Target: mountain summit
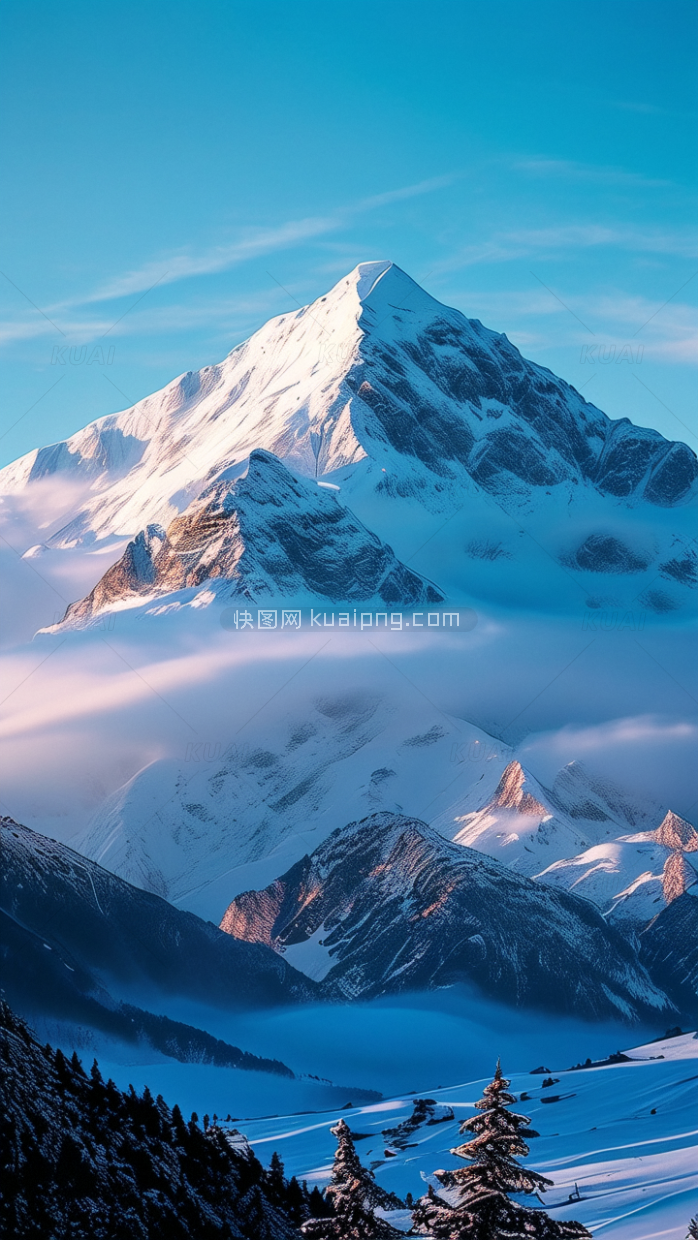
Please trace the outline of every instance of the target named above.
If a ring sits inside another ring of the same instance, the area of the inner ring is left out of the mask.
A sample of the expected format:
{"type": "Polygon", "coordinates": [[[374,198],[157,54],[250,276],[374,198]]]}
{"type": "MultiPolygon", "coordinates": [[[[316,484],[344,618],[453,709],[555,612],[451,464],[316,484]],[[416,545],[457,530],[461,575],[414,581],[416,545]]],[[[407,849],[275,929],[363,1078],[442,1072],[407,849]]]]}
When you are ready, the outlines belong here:
{"type": "Polygon", "coordinates": [[[243,475],[254,451],[272,452],[292,474],[340,488],[343,503],[404,561],[434,536],[432,514],[460,519],[448,527],[449,559],[438,578],[447,595],[493,589],[487,565],[493,560],[521,558],[509,517],[504,516],[503,538],[490,538],[502,511],[525,511],[538,539],[560,565],[557,577],[576,575],[598,608],[609,580],[628,577],[628,598],[637,599],[646,585],[642,606],[661,612],[682,607],[696,578],[696,558],[678,512],[695,492],[698,463],[691,449],[623,419],[613,421],[546,368],[527,361],[507,338],[435,300],[392,262],[362,263],[312,304],[271,320],[218,364],[185,374],[125,411],[99,419],[65,441],[35,450],[0,472],[0,492],[41,495],[36,485],[47,479],[69,480],[77,497],[61,528],[43,535],[51,548],[86,547],[108,538],[135,538],[152,527],[168,528],[224,481],[243,475]],[[644,535],[647,521],[633,516],[634,509],[675,509],[652,541],[644,535]],[[471,534],[465,550],[458,543],[462,522],[471,534]]]}

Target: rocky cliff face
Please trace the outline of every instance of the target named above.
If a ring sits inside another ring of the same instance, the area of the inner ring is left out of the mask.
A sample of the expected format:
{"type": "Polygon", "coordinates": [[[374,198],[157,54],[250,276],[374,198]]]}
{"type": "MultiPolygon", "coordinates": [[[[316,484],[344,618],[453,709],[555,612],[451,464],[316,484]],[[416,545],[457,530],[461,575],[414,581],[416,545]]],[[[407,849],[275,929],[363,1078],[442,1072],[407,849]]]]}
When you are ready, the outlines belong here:
{"type": "Polygon", "coordinates": [[[666,815],[653,835],[658,843],[668,848],[682,850],[686,852],[693,852],[698,851],[698,833],[692,825],[672,811],[668,811],[666,815]]]}
{"type": "Polygon", "coordinates": [[[538,1005],[600,1018],[620,1015],[628,1019],[665,1009],[666,999],[651,983],[632,949],[588,902],[525,879],[481,854],[448,842],[419,820],[384,812],[334,832],[312,855],[304,858],[264,891],[243,893],[232,902],[220,926],[238,937],[269,944],[322,983],[325,993],[337,997],[356,998],[467,981],[476,984],[487,994],[508,1003],[538,1005]]]}
{"type": "Polygon", "coordinates": [[[443,596],[436,587],[398,561],[391,548],[370,531],[326,489],[293,474],[272,453],[256,450],[250,456],[248,467],[240,477],[219,479],[164,531],[160,525],[150,525],[129,544],[119,561],[110,568],[88,596],[68,608],[63,623],[76,625],[111,607],[121,607],[185,590],[213,589],[220,596],[258,602],[278,596],[336,602],[376,601],[388,607],[442,602],[443,596]]]}
{"type": "Polygon", "coordinates": [[[506,337],[437,302],[393,263],[363,263],[310,306],[270,321],[218,365],[187,373],[128,410],[99,420],[64,442],[34,451],[0,473],[0,488],[12,492],[47,477],[85,478],[93,490],[57,539],[65,544],[96,535],[133,533],[154,521],[166,526],[177,513],[175,495],[194,499],[220,472],[246,459],[254,448],[268,449],[306,476],[321,477],[370,459],[380,468],[374,482],[399,494],[412,493],[437,509],[469,479],[492,493],[543,491],[562,483],[589,484],[606,495],[664,506],[683,502],[695,483],[698,467],[692,450],[623,419],[614,422],[549,371],[526,360],[506,337]]]}

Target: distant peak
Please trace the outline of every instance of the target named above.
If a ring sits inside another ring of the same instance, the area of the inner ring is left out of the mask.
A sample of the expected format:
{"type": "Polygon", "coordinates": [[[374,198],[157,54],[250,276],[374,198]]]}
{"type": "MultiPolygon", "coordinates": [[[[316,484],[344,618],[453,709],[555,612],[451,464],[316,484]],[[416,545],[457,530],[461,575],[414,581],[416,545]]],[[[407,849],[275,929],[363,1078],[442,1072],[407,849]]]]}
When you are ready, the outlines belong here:
{"type": "Polygon", "coordinates": [[[654,834],[657,842],[672,849],[688,851],[698,851],[698,835],[692,825],[682,818],[671,811],[669,811],[654,834]]]}
{"type": "Polygon", "coordinates": [[[506,767],[498,784],[492,803],[492,808],[515,809],[524,814],[538,815],[545,816],[547,812],[544,806],[533,796],[524,789],[527,779],[526,773],[519,762],[515,760],[506,767]]]}

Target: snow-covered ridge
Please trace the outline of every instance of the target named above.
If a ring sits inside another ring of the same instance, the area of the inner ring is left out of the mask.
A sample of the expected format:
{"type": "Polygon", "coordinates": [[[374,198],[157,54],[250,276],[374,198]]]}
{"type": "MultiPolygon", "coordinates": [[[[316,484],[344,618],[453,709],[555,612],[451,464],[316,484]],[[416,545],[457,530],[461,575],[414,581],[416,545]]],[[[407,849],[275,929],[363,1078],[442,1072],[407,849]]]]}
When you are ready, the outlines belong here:
{"type": "Polygon", "coordinates": [[[270,945],[322,981],[325,992],[337,998],[354,999],[442,986],[465,980],[474,983],[487,995],[515,1005],[532,1005],[594,1018],[613,1017],[632,1020],[641,1012],[672,1010],[633,952],[589,904],[542,884],[535,884],[476,851],[450,843],[425,823],[403,815],[383,812],[336,830],[325,842],[262,891],[247,891],[234,898],[220,925],[237,938],[270,945]]]}
{"type": "Polygon", "coordinates": [[[468,475],[492,489],[503,472],[527,487],[545,488],[563,481],[588,482],[614,496],[643,496],[654,504],[673,504],[687,496],[697,472],[694,454],[684,444],[671,444],[658,433],[611,420],[550,372],[525,360],[507,339],[437,302],[392,263],[361,264],[314,304],[272,320],[219,364],[186,374],[126,411],[100,419],[66,441],[32,452],[0,473],[0,490],[11,493],[50,475],[90,478],[95,493],[58,539],[64,543],[111,533],[132,534],[149,522],[170,520],[212,479],[259,447],[269,449],[306,475],[320,477],[371,456],[380,465],[400,461],[403,486],[435,497],[468,475]]]}
{"type": "Polygon", "coordinates": [[[515,760],[507,766],[494,790],[490,791],[496,771],[489,771],[490,788],[479,786],[435,821],[437,828],[456,842],[497,858],[517,872],[590,899],[612,923],[631,933],[639,930],[686,890],[698,892],[698,834],[690,823],[668,810],[655,829],[637,831],[631,829],[657,821],[659,808],[650,804],[638,805],[611,784],[593,780],[580,763],[569,764],[558,775],[551,790],[545,788],[515,760]]]}
{"type": "Polygon", "coordinates": [[[218,364],[187,373],[125,411],[99,419],[64,442],[37,449],[0,472],[0,494],[37,509],[32,548],[41,539],[51,551],[108,546],[110,538],[140,539],[194,511],[213,487],[243,474],[256,449],[272,453],[294,474],[338,489],[340,502],[408,564],[424,544],[430,549],[416,567],[450,597],[476,593],[530,596],[531,573],[544,585],[552,572],[551,605],[566,590],[593,609],[621,607],[653,613],[684,609],[698,576],[685,507],[695,491],[698,464],[692,450],[623,419],[614,422],[551,372],[524,359],[508,339],[436,301],[393,263],[363,263],[311,305],[271,320],[218,364]],[[60,484],[73,491],[61,518],[46,532],[41,488],[60,484]],[[435,570],[432,540],[435,515],[448,517],[448,543],[435,570]],[[509,513],[522,513],[535,542],[520,544],[509,513]]]}

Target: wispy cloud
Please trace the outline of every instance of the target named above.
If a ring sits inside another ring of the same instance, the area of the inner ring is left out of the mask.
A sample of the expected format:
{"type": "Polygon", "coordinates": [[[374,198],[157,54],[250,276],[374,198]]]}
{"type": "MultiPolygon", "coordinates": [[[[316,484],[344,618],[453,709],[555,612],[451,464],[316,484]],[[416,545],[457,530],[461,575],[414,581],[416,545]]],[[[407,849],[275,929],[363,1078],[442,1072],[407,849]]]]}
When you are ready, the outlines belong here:
{"type": "Polygon", "coordinates": [[[149,336],[191,331],[211,326],[220,331],[243,329],[250,323],[269,318],[278,306],[278,295],[276,290],[263,289],[253,294],[245,294],[232,298],[214,298],[197,302],[178,302],[157,306],[147,305],[135,310],[115,326],[112,315],[106,316],[103,311],[97,316],[89,317],[72,315],[63,319],[64,334],[62,339],[52,333],[50,327],[41,321],[25,319],[9,322],[0,322],[0,344],[9,344],[48,336],[58,347],[96,343],[108,332],[109,341],[125,336],[149,336]]]}
{"type": "MultiPolygon", "coordinates": [[[[60,333],[66,341],[91,342],[106,333],[120,335],[125,330],[109,316],[85,318],[84,309],[128,297],[142,297],[155,286],[165,286],[196,277],[219,273],[256,258],[294,248],[330,235],[363,214],[403,201],[446,189],[459,178],[455,173],[432,178],[359,200],[326,215],[308,217],[284,222],[274,227],[243,230],[234,240],[198,251],[186,250],[162,255],[116,277],[85,295],[68,299],[47,308],[60,322],[60,333]]],[[[171,319],[169,330],[177,330],[178,316],[201,319],[208,313],[212,322],[217,314],[212,306],[209,311],[171,308],[149,313],[146,317],[128,312],[127,334],[133,334],[135,323],[141,331],[168,330],[168,314],[171,319]]],[[[23,315],[0,323],[0,343],[8,344],[50,335],[57,330],[49,319],[23,315]]],[[[228,310],[234,314],[244,312],[244,305],[229,303],[228,310]]]]}
{"type": "Polygon", "coordinates": [[[484,292],[480,289],[463,287],[449,293],[447,300],[462,307],[469,316],[481,318],[491,326],[503,328],[515,344],[522,350],[579,347],[592,341],[567,310],[589,325],[605,348],[614,345],[619,356],[624,346],[630,344],[634,352],[641,345],[643,357],[673,364],[694,364],[698,358],[698,311],[691,304],[675,301],[668,303],[622,292],[578,295],[565,294],[566,306],[538,286],[528,289],[513,289],[484,292]],[[552,318],[556,320],[553,328],[546,323],[552,318]]]}
{"type": "Polygon", "coordinates": [[[552,254],[564,251],[572,252],[594,248],[613,247],[637,253],[661,254],[696,259],[695,237],[690,233],[677,231],[645,230],[580,223],[533,229],[519,229],[498,233],[488,240],[464,247],[435,266],[434,270],[440,272],[486,263],[507,262],[542,254],[552,254]]]}
{"type": "Polygon", "coordinates": [[[638,173],[616,166],[587,164],[575,161],[539,158],[519,160],[513,165],[516,169],[533,175],[560,178],[597,184],[625,186],[636,188],[667,188],[674,184],[669,180],[650,178],[638,173]]]}
{"type": "Polygon", "coordinates": [[[295,246],[336,229],[340,225],[337,217],[313,217],[285,223],[277,228],[252,231],[233,242],[196,253],[174,253],[147,262],[140,267],[117,278],[82,299],[79,305],[112,300],[148,290],[155,283],[166,284],[201,275],[217,273],[254,258],[295,246]]]}
{"type": "Polygon", "coordinates": [[[621,110],[629,111],[641,114],[652,115],[667,115],[671,114],[666,109],[649,103],[632,101],[612,101],[611,106],[615,107],[621,110]]]}
{"type": "Polygon", "coordinates": [[[364,199],[348,210],[347,215],[373,209],[447,188],[454,184],[459,178],[458,174],[450,174],[443,176],[429,179],[418,183],[364,199]]]}
{"type": "Polygon", "coordinates": [[[278,251],[288,249],[338,230],[355,216],[404,200],[435,192],[450,186],[457,177],[454,173],[392,190],[360,200],[327,215],[288,221],[274,228],[249,230],[231,242],[196,253],[184,251],[158,257],[113,280],[74,304],[83,304],[111,300],[145,291],[155,283],[168,284],[196,276],[221,272],[243,262],[278,251]]]}

